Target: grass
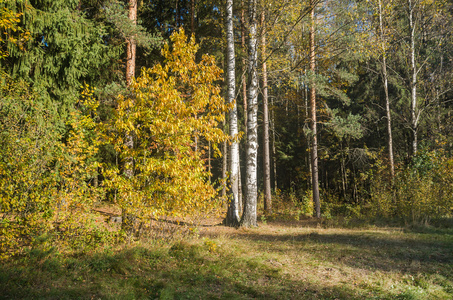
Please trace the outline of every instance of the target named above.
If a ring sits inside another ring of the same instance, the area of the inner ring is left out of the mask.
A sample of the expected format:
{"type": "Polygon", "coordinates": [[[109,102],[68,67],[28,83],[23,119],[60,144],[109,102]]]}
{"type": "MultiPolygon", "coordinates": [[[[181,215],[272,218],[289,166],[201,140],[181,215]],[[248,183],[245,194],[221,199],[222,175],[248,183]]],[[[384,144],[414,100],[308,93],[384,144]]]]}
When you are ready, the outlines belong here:
{"type": "Polygon", "coordinates": [[[201,227],[199,236],[187,237],[169,242],[143,241],[128,246],[106,247],[85,254],[63,253],[49,246],[34,249],[26,255],[4,262],[0,267],[0,298],[5,299],[453,299],[453,229],[414,228],[410,229],[392,228],[321,228],[307,220],[286,223],[269,221],[254,229],[235,229],[219,226],[201,227]]]}

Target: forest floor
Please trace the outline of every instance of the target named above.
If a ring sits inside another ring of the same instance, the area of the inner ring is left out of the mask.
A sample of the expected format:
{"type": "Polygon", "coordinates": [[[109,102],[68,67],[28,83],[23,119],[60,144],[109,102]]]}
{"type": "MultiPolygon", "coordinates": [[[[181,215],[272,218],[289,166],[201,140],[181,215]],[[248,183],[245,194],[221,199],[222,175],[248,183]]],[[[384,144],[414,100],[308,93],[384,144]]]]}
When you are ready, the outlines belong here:
{"type": "Polygon", "coordinates": [[[7,299],[453,299],[453,228],[441,229],[430,227],[420,227],[411,229],[369,226],[357,228],[339,228],[324,226],[310,219],[298,221],[270,221],[260,222],[259,227],[251,229],[235,229],[217,225],[219,220],[212,220],[211,224],[189,229],[190,234],[167,240],[150,239],[119,246],[105,247],[82,254],[64,254],[57,251],[32,251],[25,257],[13,259],[0,265],[0,299],[7,299]]]}

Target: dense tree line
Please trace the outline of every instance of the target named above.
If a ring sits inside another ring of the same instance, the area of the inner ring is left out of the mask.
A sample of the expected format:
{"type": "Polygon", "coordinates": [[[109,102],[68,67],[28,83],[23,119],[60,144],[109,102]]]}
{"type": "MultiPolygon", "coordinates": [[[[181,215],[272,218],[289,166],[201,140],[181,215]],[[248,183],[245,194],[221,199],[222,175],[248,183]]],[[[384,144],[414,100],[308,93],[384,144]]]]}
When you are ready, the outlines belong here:
{"type": "Polygon", "coordinates": [[[452,24],[453,2],[446,0],[293,1],[281,0],[212,0],[141,1],[133,0],[58,0],[54,1],[2,0],[1,5],[0,71],[2,75],[0,118],[2,126],[0,167],[1,193],[1,230],[9,239],[1,242],[12,249],[30,236],[57,229],[73,236],[86,231],[100,239],[105,236],[77,223],[101,202],[114,202],[122,211],[123,230],[131,234],[141,222],[162,216],[176,217],[224,209],[225,224],[233,226],[255,226],[262,198],[263,213],[271,217],[276,203],[291,200],[307,214],[320,218],[338,214],[359,217],[397,218],[412,222],[452,216],[452,95],[453,65],[452,24]],[[223,185],[222,197],[216,192],[223,185]]]}

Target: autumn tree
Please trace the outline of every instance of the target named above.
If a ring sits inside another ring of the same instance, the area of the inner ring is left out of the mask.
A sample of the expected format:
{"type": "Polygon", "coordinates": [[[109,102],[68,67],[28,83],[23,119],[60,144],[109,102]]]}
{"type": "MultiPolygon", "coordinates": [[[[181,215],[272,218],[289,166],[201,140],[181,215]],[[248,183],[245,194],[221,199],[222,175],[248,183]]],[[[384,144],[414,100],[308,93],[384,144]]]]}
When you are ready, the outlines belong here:
{"type": "Polygon", "coordinates": [[[172,45],[166,44],[161,52],[165,60],[164,64],[156,64],[153,68],[143,70],[142,74],[131,84],[134,98],[119,96],[117,114],[112,124],[105,127],[108,139],[112,143],[122,159],[133,157],[135,164],[135,174],[131,177],[126,176],[116,165],[110,165],[106,172],[108,178],[107,186],[118,190],[119,204],[123,211],[142,220],[164,216],[186,216],[198,211],[207,211],[216,207],[217,203],[214,199],[215,189],[208,181],[209,173],[205,168],[200,152],[195,151],[192,146],[195,131],[200,136],[213,143],[215,150],[218,142],[223,141],[226,137],[218,126],[224,117],[224,112],[228,109],[220,95],[220,88],[215,83],[220,79],[221,71],[216,65],[213,56],[205,55],[198,64],[195,57],[198,47],[192,37],[188,43],[183,29],[171,36],[172,45]],[[117,136],[123,136],[128,131],[137,137],[137,145],[130,149],[117,136]]]}
{"type": "Polygon", "coordinates": [[[391,63],[398,77],[399,84],[404,89],[401,93],[406,101],[406,107],[401,107],[403,114],[401,122],[405,129],[410,131],[410,141],[407,141],[407,157],[412,157],[416,155],[419,149],[419,145],[422,140],[419,136],[426,137],[426,133],[432,131],[433,122],[429,119],[435,107],[442,101],[440,96],[451,90],[443,84],[444,79],[449,78],[452,74],[445,68],[444,59],[452,54],[444,47],[449,43],[450,37],[445,31],[447,27],[451,25],[451,16],[448,12],[446,1],[430,1],[408,0],[406,1],[398,1],[394,9],[396,16],[394,20],[397,29],[394,33],[398,42],[396,48],[394,59],[391,63]]]}

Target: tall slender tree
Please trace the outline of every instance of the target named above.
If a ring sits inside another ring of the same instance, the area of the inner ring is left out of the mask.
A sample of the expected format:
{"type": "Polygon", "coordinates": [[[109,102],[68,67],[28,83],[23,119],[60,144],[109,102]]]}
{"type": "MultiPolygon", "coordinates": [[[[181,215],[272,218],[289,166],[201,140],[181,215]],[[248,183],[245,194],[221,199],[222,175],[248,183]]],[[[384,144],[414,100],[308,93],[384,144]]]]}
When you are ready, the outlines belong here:
{"type": "Polygon", "coordinates": [[[318,152],[317,129],[316,101],[316,91],[315,74],[316,70],[315,35],[315,10],[316,4],[315,0],[310,0],[310,5],[311,9],[310,16],[310,22],[309,41],[310,55],[309,53],[310,61],[311,80],[310,89],[310,100],[312,145],[311,149],[312,181],[313,200],[315,205],[315,209],[316,217],[321,218],[320,201],[319,191],[318,168],[318,152]]]}
{"type": "Polygon", "coordinates": [[[230,134],[233,138],[230,148],[230,176],[232,196],[231,200],[229,203],[227,215],[225,221],[226,225],[233,226],[237,226],[240,220],[239,213],[238,188],[239,156],[239,144],[237,140],[238,130],[237,106],[235,100],[235,52],[234,43],[233,20],[233,0],[227,0],[226,7],[226,21],[227,43],[227,58],[226,67],[227,93],[228,103],[233,104],[229,114],[229,126],[230,134]]]}
{"type": "MultiPolygon", "coordinates": [[[[246,78],[245,74],[247,69],[247,60],[245,56],[243,56],[242,61],[242,74],[241,78],[242,96],[243,101],[244,117],[244,122],[245,130],[247,130],[247,93],[246,78]]],[[[245,15],[244,0],[241,0],[241,48],[245,53],[246,47],[246,22],[245,15]]]]}
{"type": "Polygon", "coordinates": [[[257,126],[258,96],[257,57],[257,25],[256,0],[249,0],[248,15],[249,20],[248,25],[248,77],[249,85],[247,99],[248,108],[247,135],[246,164],[246,194],[243,217],[242,215],[241,225],[245,227],[257,226],[257,157],[258,149],[257,126]]]}
{"type": "MultiPolygon", "coordinates": [[[[244,118],[244,131],[246,137],[247,131],[247,88],[246,83],[247,61],[245,55],[243,55],[242,58],[241,78],[242,98],[244,118]]],[[[246,54],[246,26],[245,9],[244,0],[241,0],[241,50],[246,54]]],[[[243,212],[243,190],[242,183],[242,172],[239,167],[239,206],[243,212]]]]}
{"type": "Polygon", "coordinates": [[[263,162],[264,184],[264,209],[266,214],[271,214],[272,210],[271,189],[270,160],[270,153],[269,130],[269,124],[268,101],[268,90],[267,75],[266,52],[266,27],[265,12],[264,7],[261,13],[261,26],[262,30],[261,35],[261,44],[262,48],[261,52],[261,56],[263,60],[262,64],[263,98],[263,162]]]}
{"type": "Polygon", "coordinates": [[[384,15],[382,4],[382,0],[378,0],[379,25],[380,43],[382,54],[382,60],[381,64],[382,72],[382,78],[384,87],[385,99],[385,105],[387,122],[388,144],[388,151],[390,172],[393,180],[395,174],[394,165],[393,144],[392,129],[392,125],[390,105],[388,86],[387,60],[387,53],[383,19],[384,15]]]}
{"type": "Polygon", "coordinates": [[[416,3],[414,3],[414,0],[408,0],[408,12],[409,24],[410,62],[410,70],[411,76],[410,83],[411,105],[411,119],[412,141],[412,155],[416,155],[418,148],[418,127],[420,114],[417,103],[417,76],[419,71],[416,66],[415,39],[416,21],[414,16],[416,3]]]}
{"type": "MultiPolygon", "coordinates": [[[[135,38],[133,35],[126,38],[126,84],[129,88],[135,76],[136,56],[136,43],[135,38]]],[[[134,233],[134,224],[136,219],[135,215],[130,213],[127,209],[123,209],[122,214],[122,228],[130,235],[134,233]]],[[[137,23],[137,0],[128,0],[128,17],[135,26],[137,23]]],[[[134,161],[133,157],[127,157],[125,161],[124,171],[127,178],[131,179],[134,175],[134,161]]],[[[125,145],[130,149],[134,149],[134,138],[131,132],[128,132],[125,137],[125,145]]]]}
{"type": "Polygon", "coordinates": [[[190,20],[191,34],[194,35],[195,33],[195,10],[196,0],[190,0],[190,20]]]}

